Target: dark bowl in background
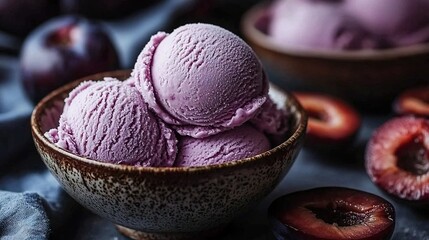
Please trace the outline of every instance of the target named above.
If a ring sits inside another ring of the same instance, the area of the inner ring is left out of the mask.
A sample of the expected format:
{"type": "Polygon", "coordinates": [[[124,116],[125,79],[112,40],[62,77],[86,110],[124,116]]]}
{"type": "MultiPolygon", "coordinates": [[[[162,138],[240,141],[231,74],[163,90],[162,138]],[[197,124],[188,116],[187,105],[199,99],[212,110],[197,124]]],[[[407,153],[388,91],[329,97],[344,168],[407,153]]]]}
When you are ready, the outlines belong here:
{"type": "Polygon", "coordinates": [[[284,86],[293,86],[301,90],[319,91],[338,96],[351,102],[360,107],[377,109],[381,107],[390,107],[391,101],[404,89],[429,82],[429,43],[398,48],[374,50],[351,50],[347,51],[337,50],[299,50],[282,46],[272,41],[266,31],[267,27],[270,22],[270,17],[268,13],[268,3],[253,6],[242,16],[241,29],[245,39],[258,55],[267,68],[275,72],[284,86]]]}

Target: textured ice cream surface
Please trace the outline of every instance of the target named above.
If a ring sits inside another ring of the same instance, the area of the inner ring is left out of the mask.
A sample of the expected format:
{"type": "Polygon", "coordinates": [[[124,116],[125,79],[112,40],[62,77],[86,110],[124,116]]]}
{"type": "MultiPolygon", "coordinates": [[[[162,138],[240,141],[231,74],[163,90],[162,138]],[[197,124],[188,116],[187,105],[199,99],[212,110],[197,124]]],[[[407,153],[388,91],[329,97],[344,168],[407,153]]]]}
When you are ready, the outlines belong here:
{"type": "Polygon", "coordinates": [[[241,125],[242,126],[214,135],[204,138],[195,138],[184,136],[179,138],[179,151],[175,165],[176,166],[201,166],[225,163],[257,155],[270,149],[270,145],[269,141],[265,135],[248,124],[241,125]]]}
{"type": "Polygon", "coordinates": [[[354,19],[350,18],[345,14],[343,9],[344,1],[327,1],[305,0],[277,0],[272,5],[270,9],[271,21],[268,28],[268,34],[271,36],[272,40],[280,45],[292,48],[309,49],[346,49],[350,50],[354,49],[373,48],[379,47],[383,45],[382,41],[362,28],[354,19]]]}
{"type": "Polygon", "coordinates": [[[261,107],[261,111],[253,118],[249,122],[253,124],[256,129],[267,134],[274,135],[285,135],[289,128],[289,123],[288,121],[289,117],[289,113],[285,110],[278,107],[269,96],[266,101],[261,107]]]}
{"type": "Polygon", "coordinates": [[[205,137],[239,126],[256,115],[267,98],[268,82],[260,62],[252,50],[242,39],[230,32],[217,26],[199,23],[201,24],[187,24],[176,29],[170,34],[160,32],[152,37],[140,54],[133,71],[136,85],[151,109],[156,112],[158,116],[173,127],[180,134],[200,138],[205,137]]]}
{"type": "Polygon", "coordinates": [[[107,78],[102,81],[87,81],[82,83],[69,93],[65,101],[64,109],[59,121],[58,129],[52,129],[44,135],[56,145],[75,154],[102,162],[142,166],[171,166],[174,162],[177,152],[177,141],[174,132],[169,128],[149,110],[141,95],[133,86],[111,78],[107,78]]]}

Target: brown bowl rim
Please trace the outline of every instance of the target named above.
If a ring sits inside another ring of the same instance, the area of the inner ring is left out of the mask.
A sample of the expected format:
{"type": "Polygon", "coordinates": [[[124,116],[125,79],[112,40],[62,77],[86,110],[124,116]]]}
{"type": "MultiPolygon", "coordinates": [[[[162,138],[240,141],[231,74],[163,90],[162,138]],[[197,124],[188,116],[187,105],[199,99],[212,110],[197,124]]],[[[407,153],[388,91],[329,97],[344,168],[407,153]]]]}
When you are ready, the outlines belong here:
{"type": "Polygon", "coordinates": [[[130,76],[131,70],[127,69],[125,70],[120,70],[104,72],[90,75],[76,80],[56,89],[47,95],[41,100],[37,104],[31,114],[31,129],[33,138],[37,139],[49,148],[71,159],[78,160],[92,166],[109,168],[110,170],[114,170],[130,172],[136,171],[144,173],[160,173],[195,172],[203,172],[224,169],[230,169],[263,160],[265,158],[284,148],[286,148],[301,137],[306,134],[307,116],[303,108],[292,94],[286,91],[282,90],[286,95],[289,102],[290,100],[296,109],[296,113],[294,115],[298,116],[296,130],[283,142],[277,146],[263,153],[250,157],[226,163],[203,166],[185,167],[148,167],[125,165],[100,162],[92,159],[79,156],[71,153],[53,144],[45,137],[41,131],[40,125],[38,121],[39,117],[47,103],[61,95],[71,90],[81,82],[87,80],[100,80],[105,77],[130,76]]]}
{"type": "Polygon", "coordinates": [[[313,49],[300,49],[282,46],[282,45],[270,40],[270,37],[256,28],[255,24],[261,17],[266,16],[269,5],[267,1],[253,6],[243,14],[240,25],[241,31],[245,38],[257,45],[268,50],[291,56],[342,60],[358,61],[369,60],[383,60],[394,59],[422,54],[429,54],[429,43],[424,43],[401,47],[384,49],[347,50],[335,50],[313,49]]]}

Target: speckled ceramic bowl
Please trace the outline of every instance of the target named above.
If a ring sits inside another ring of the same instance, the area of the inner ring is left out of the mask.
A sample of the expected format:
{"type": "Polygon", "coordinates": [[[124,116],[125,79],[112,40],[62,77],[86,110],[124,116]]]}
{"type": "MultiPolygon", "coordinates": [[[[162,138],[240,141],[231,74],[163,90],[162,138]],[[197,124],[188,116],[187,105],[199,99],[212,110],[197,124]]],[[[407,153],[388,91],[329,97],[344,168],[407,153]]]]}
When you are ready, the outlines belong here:
{"type": "Polygon", "coordinates": [[[235,217],[266,196],[288,172],[301,148],[306,129],[307,118],[302,108],[292,96],[275,88],[271,89],[272,97],[291,112],[290,137],[280,145],[268,151],[253,157],[240,160],[231,163],[199,167],[164,168],[136,167],[103,163],[74,155],[57,147],[48,141],[43,135],[55,122],[62,107],[61,102],[78,83],[84,80],[97,80],[107,76],[125,79],[130,76],[130,71],[118,71],[93,75],[79,80],[56,90],[40,101],[34,110],[31,119],[32,134],[37,148],[45,164],[67,192],[82,205],[97,214],[117,224],[120,231],[135,239],[181,239],[193,237],[200,238],[205,235],[213,235],[235,217]]]}
{"type": "Polygon", "coordinates": [[[246,40],[252,47],[264,63],[265,67],[279,79],[278,84],[301,90],[319,91],[335,95],[348,100],[357,105],[366,108],[377,108],[386,107],[390,110],[390,105],[395,96],[406,88],[427,83],[429,76],[429,44],[422,44],[398,48],[379,50],[363,50],[353,51],[331,50],[302,50],[284,46],[273,41],[267,33],[267,29],[270,22],[270,17],[267,10],[268,3],[253,6],[242,18],[241,29],[246,40]]]}

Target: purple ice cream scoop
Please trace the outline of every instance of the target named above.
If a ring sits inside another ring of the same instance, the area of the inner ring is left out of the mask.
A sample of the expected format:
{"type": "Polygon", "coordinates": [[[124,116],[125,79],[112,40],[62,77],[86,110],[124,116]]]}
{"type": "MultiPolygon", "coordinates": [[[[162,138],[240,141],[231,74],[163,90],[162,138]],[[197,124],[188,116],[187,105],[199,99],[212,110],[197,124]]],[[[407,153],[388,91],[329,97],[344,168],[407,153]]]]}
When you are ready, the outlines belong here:
{"type": "Polygon", "coordinates": [[[287,137],[290,124],[289,118],[290,114],[283,108],[279,108],[279,106],[269,97],[262,107],[260,112],[254,117],[248,121],[253,127],[266,135],[270,140],[272,146],[276,146],[281,143],[285,141],[287,137]]]}
{"type": "Polygon", "coordinates": [[[170,34],[160,32],[152,37],[138,57],[132,75],[135,79],[135,84],[152,110],[180,134],[200,138],[205,137],[239,126],[256,115],[267,98],[268,82],[260,62],[253,51],[244,41],[234,34],[220,27],[208,24],[187,24],[176,29],[170,34]]]}
{"type": "Polygon", "coordinates": [[[245,125],[204,138],[194,138],[186,136],[179,138],[179,151],[175,165],[180,167],[189,166],[202,166],[225,163],[249,157],[254,156],[270,149],[270,143],[265,135],[248,124],[243,124],[245,125]]]}
{"type": "Polygon", "coordinates": [[[58,128],[51,129],[44,135],[56,145],[75,154],[102,162],[140,166],[172,166],[175,160],[177,152],[177,142],[174,132],[169,128],[149,110],[141,95],[133,86],[111,78],[107,78],[103,81],[87,81],[82,83],[72,91],[66,99],[64,109],[60,119],[58,128]]]}

